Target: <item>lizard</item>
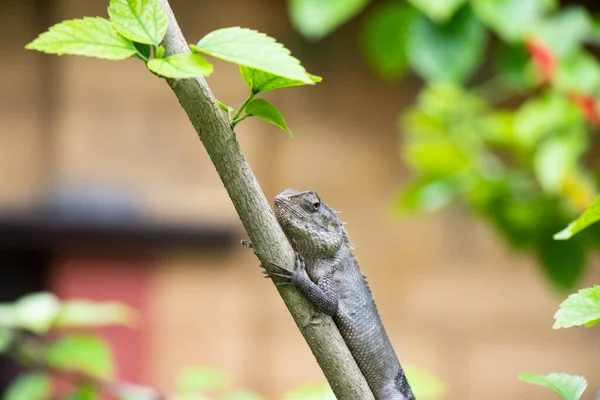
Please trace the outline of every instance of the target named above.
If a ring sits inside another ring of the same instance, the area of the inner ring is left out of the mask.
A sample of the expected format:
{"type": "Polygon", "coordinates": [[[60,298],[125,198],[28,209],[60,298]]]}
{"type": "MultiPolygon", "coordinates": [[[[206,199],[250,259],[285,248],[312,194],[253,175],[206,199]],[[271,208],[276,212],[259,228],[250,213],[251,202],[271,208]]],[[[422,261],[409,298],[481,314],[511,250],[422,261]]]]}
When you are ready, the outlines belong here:
{"type": "Polygon", "coordinates": [[[287,189],[274,198],[274,207],[276,219],[293,247],[296,256],[295,269],[290,271],[274,263],[268,263],[275,267],[276,272],[264,271],[265,277],[277,276],[284,279],[275,284],[282,285],[289,284],[297,287],[311,302],[317,310],[332,317],[342,336],[365,378],[376,400],[414,400],[415,398],[383,325],[366,279],[359,268],[351,243],[342,223],[337,216],[337,212],[328,207],[314,191],[299,191],[292,189],[287,189]]]}

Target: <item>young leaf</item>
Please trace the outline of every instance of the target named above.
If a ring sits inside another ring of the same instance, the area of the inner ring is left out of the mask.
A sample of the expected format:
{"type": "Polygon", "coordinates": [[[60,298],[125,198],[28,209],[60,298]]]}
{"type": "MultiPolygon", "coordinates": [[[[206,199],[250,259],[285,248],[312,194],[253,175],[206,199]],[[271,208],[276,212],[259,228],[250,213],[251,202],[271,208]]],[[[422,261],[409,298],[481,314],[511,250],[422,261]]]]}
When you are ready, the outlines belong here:
{"type": "Polygon", "coordinates": [[[438,23],[443,23],[447,21],[466,0],[438,0],[434,1],[428,0],[410,0],[408,1],[425,14],[432,20],[438,23]]]}
{"type": "Polygon", "coordinates": [[[5,395],[4,400],[45,400],[49,398],[51,390],[51,381],[48,375],[40,373],[29,373],[20,375],[9,387],[5,395]]]}
{"type": "Polygon", "coordinates": [[[337,28],[351,19],[367,6],[370,0],[288,0],[288,7],[291,19],[297,31],[310,40],[317,40],[326,36],[337,28]]]}
{"type": "Polygon", "coordinates": [[[408,58],[411,65],[420,76],[430,81],[463,82],[476,69],[482,58],[486,39],[485,27],[476,19],[469,7],[463,7],[445,26],[438,26],[422,15],[416,19],[410,28],[408,39],[408,58]]]}
{"type": "Polygon", "coordinates": [[[600,220],[600,196],[596,196],[596,197],[592,203],[582,215],[574,221],[561,231],[555,234],[553,237],[556,240],[565,240],[570,238],[577,233],[581,231],[599,220],[600,220]]]}
{"type": "Polygon", "coordinates": [[[195,45],[189,45],[194,52],[202,52],[224,60],[253,68],[293,80],[297,80],[309,84],[315,83],[297,59],[291,56],[289,50],[269,36],[250,29],[234,27],[215,30],[206,35],[195,45]]]}
{"type": "Polygon", "coordinates": [[[167,14],[158,0],[111,0],[108,9],[110,20],[117,31],[127,38],[133,41],[158,46],[162,40],[166,32],[168,24],[167,14]]]}
{"type": "MultiPolygon", "coordinates": [[[[299,86],[306,85],[305,81],[293,80],[249,67],[240,64],[240,72],[242,77],[246,83],[252,90],[256,94],[279,88],[294,86],[299,86]]],[[[320,82],[323,78],[311,74],[307,74],[312,81],[316,83],[320,82]]]]}
{"type": "Polygon", "coordinates": [[[293,134],[288,128],[283,117],[278,109],[274,105],[267,101],[263,99],[252,99],[247,105],[245,110],[248,115],[257,117],[277,126],[281,129],[287,131],[293,138],[293,134]]]}
{"type": "Polygon", "coordinates": [[[63,302],[58,315],[54,324],[55,327],[66,327],[70,328],[79,327],[100,327],[110,325],[118,325],[133,326],[136,324],[138,316],[136,311],[124,304],[113,302],[94,302],[82,300],[69,300],[63,302]]]}
{"type": "Polygon", "coordinates": [[[207,76],[211,74],[213,70],[213,66],[204,58],[196,54],[185,54],[181,53],[164,58],[156,58],[147,62],[147,67],[156,74],[170,78],[177,78],[181,79],[188,78],[192,78],[200,76],[207,76]]]}
{"type": "Polygon", "coordinates": [[[234,109],[231,107],[226,105],[220,101],[216,99],[215,99],[219,108],[227,113],[229,120],[231,120],[231,115],[234,109]]]}
{"type": "Polygon", "coordinates": [[[541,386],[548,388],[552,390],[565,400],[577,400],[580,398],[587,386],[585,378],[575,375],[571,375],[564,373],[552,373],[546,376],[544,375],[527,373],[519,374],[519,380],[541,386]]]}
{"type": "Polygon", "coordinates": [[[155,50],[155,58],[163,58],[165,53],[165,48],[161,45],[159,45],[155,50]]]}
{"type": "Polygon", "coordinates": [[[69,371],[80,371],[102,379],[109,379],[113,377],[114,371],[110,350],[105,342],[95,336],[81,335],[72,335],[63,338],[55,342],[48,348],[47,355],[47,362],[53,368],[69,371]]]}
{"type": "Polygon", "coordinates": [[[52,326],[59,312],[60,304],[57,298],[50,293],[44,292],[27,295],[23,297],[13,304],[13,308],[15,324],[21,328],[40,334],[46,333],[52,326]]]}
{"type": "Polygon", "coordinates": [[[408,37],[408,31],[413,19],[416,14],[413,9],[398,1],[389,0],[377,5],[366,18],[361,30],[361,46],[365,57],[372,69],[384,79],[394,80],[399,78],[407,67],[407,52],[406,45],[408,37]]]}
{"type": "Polygon", "coordinates": [[[596,285],[594,287],[581,289],[578,293],[571,294],[567,299],[560,304],[559,309],[554,316],[555,322],[552,329],[566,328],[584,325],[588,327],[592,326],[600,322],[600,286],[596,285]]]}
{"type": "Polygon", "coordinates": [[[50,27],[48,31],[41,34],[34,40],[25,46],[26,49],[35,50],[58,55],[69,54],[116,60],[126,59],[136,53],[136,49],[133,43],[115,31],[110,21],[99,17],[92,18],[86,17],[82,19],[67,20],[50,27]]]}

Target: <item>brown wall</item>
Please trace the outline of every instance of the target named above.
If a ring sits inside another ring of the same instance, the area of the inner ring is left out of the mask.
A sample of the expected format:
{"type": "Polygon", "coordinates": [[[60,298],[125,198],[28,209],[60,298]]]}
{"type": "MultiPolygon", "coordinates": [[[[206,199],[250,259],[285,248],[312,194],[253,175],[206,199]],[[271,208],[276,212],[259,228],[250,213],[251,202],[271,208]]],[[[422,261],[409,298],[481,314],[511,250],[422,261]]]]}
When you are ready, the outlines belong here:
{"type": "MultiPolygon", "coordinates": [[[[318,190],[332,207],[341,211],[362,267],[368,278],[388,332],[403,362],[425,368],[448,383],[448,399],[549,398],[551,393],[516,381],[517,373],[563,371],[588,376],[591,392],[600,385],[600,361],[594,351],[600,344],[600,336],[596,329],[551,330],[552,316],[564,296],[552,292],[532,259],[512,252],[487,228],[458,208],[429,216],[399,220],[390,209],[390,197],[408,176],[399,159],[399,143],[395,121],[400,110],[414,99],[415,83],[387,87],[370,74],[357,54],[356,21],[320,43],[309,45],[290,29],[283,2],[260,0],[229,0],[196,2],[176,0],[171,2],[190,43],[215,28],[238,25],[258,29],[286,44],[311,72],[325,77],[317,87],[288,88],[266,96],[280,107],[296,139],[260,121],[247,120],[238,128],[238,137],[269,199],[287,187],[318,190]]],[[[17,0],[0,3],[0,34],[9,38],[0,71],[0,200],[5,204],[35,200],[48,189],[69,181],[96,187],[115,186],[134,194],[141,202],[147,215],[157,219],[233,225],[244,236],[231,204],[198,139],[167,85],[145,71],[140,61],[114,62],[73,57],[56,57],[24,51],[21,47],[51,23],[85,15],[105,15],[106,1],[53,1],[50,14],[41,15],[40,3],[17,0]]],[[[211,365],[229,370],[239,383],[274,398],[298,384],[324,379],[275,290],[262,277],[250,252],[242,248],[226,254],[164,253],[151,279],[149,315],[145,326],[150,332],[146,381],[168,391],[174,390],[176,371],[189,364],[211,365]]],[[[215,61],[216,71],[207,81],[219,100],[237,106],[246,94],[235,66],[215,61]]],[[[591,267],[582,287],[597,282],[600,274],[591,267]]]]}

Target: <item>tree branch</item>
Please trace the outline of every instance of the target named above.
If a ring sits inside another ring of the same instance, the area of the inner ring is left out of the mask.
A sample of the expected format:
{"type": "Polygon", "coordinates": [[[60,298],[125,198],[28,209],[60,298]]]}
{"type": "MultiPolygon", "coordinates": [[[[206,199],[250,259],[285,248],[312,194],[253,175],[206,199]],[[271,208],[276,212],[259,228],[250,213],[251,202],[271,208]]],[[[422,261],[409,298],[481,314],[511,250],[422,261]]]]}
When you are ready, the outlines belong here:
{"type": "MultiPolygon", "coordinates": [[[[203,78],[182,80],[166,79],[184,109],[211,159],[229,195],[259,258],[264,265],[268,265],[268,261],[274,261],[293,271],[294,257],[292,249],[279,226],[267,201],[240,148],[235,135],[221,114],[213,96],[203,78]]],[[[371,391],[333,321],[330,317],[317,313],[307,299],[294,288],[287,285],[278,290],[296,323],[316,358],[335,394],[338,399],[374,399],[371,391]]],[[[160,0],[169,15],[169,27],[163,42],[167,55],[190,52],[188,45],[183,36],[167,0],[160,0]]]]}

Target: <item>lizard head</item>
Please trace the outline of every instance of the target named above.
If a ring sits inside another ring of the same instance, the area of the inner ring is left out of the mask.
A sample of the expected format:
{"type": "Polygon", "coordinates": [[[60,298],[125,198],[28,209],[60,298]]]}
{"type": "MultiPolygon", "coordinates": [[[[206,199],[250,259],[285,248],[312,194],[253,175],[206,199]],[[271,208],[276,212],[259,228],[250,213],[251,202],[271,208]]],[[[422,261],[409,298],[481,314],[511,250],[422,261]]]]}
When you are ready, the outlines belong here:
{"type": "Polygon", "coordinates": [[[333,210],[326,205],[314,191],[306,191],[302,192],[292,189],[288,189],[275,197],[274,204],[275,214],[278,222],[295,249],[306,256],[318,258],[329,258],[334,257],[344,241],[345,234],[342,224],[333,210]]]}

